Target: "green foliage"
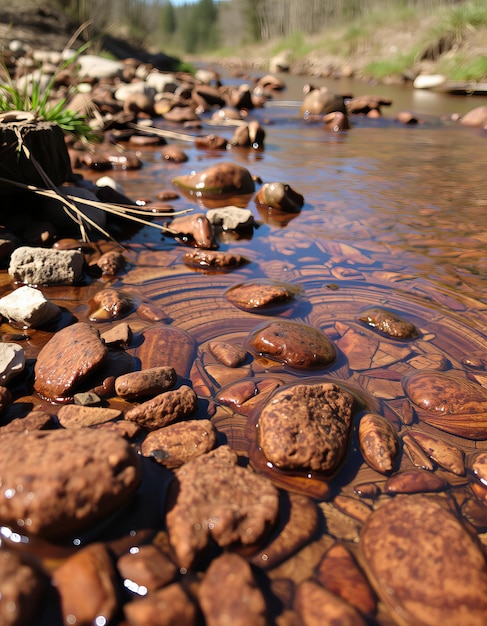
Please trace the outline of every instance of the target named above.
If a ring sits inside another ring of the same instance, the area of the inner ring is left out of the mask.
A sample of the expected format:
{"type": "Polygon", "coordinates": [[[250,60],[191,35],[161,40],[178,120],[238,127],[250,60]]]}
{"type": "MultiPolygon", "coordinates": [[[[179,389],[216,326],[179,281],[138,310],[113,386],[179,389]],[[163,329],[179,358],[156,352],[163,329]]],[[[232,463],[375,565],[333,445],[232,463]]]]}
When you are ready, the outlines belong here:
{"type": "Polygon", "coordinates": [[[401,77],[414,63],[414,53],[402,54],[384,59],[382,60],[372,61],[365,66],[364,71],[365,74],[379,80],[391,77],[401,77]]]}
{"type": "MultiPolygon", "coordinates": [[[[19,111],[31,113],[35,119],[57,123],[63,131],[78,138],[83,137],[89,140],[94,140],[93,132],[83,116],[66,108],[68,99],[64,98],[53,102],[52,96],[55,80],[55,73],[44,89],[41,73],[20,89],[15,83],[8,72],[7,68],[3,67],[4,80],[0,85],[0,112],[19,111]]],[[[73,57],[62,64],[61,69],[66,68],[88,45],[79,49],[73,57]]]]}
{"type": "Polygon", "coordinates": [[[470,81],[487,80],[487,56],[480,56],[472,59],[466,58],[462,55],[454,55],[456,57],[442,61],[439,65],[438,71],[447,75],[454,81],[470,81]]]}

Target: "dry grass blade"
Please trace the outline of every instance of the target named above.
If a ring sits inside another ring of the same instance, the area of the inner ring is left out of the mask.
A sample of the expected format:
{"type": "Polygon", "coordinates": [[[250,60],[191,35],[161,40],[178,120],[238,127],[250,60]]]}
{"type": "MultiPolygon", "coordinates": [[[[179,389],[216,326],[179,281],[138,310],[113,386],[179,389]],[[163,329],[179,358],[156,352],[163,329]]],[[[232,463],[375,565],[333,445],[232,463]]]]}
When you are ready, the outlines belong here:
{"type": "Polygon", "coordinates": [[[135,123],[131,123],[129,127],[142,131],[147,134],[151,134],[156,136],[167,137],[189,142],[193,143],[197,138],[197,137],[187,134],[169,130],[161,129],[154,127],[149,127],[141,125],[135,123]]]}

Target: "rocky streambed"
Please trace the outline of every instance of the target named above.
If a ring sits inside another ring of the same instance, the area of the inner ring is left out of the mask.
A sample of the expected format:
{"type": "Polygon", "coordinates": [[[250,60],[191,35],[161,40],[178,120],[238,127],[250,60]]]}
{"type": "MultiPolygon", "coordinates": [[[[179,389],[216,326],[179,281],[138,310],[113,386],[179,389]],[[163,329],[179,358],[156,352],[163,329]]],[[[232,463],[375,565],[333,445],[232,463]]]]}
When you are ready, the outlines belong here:
{"type": "MultiPolygon", "coordinates": [[[[389,119],[382,112],[391,102],[374,96],[358,99],[307,86],[302,103],[283,119],[284,106],[271,106],[286,85],[275,76],[224,83],[216,73],[169,74],[129,59],[121,63],[86,57],[57,83],[60,93],[77,84],[70,106],[86,112],[105,141],[97,145],[68,144],[62,160],[69,173],[52,185],[29,181],[21,164],[2,187],[2,366],[0,446],[1,613],[4,624],[210,624],[323,624],[478,625],[487,620],[487,571],[485,553],[487,521],[487,416],[485,316],[481,287],[470,275],[482,270],[482,252],[470,244],[478,234],[474,213],[466,212],[451,279],[414,249],[435,246],[439,266],[454,254],[443,241],[452,221],[427,222],[444,199],[441,177],[405,227],[395,213],[370,218],[371,204],[356,201],[358,159],[341,162],[346,174],[338,186],[348,199],[320,200],[334,185],[308,156],[319,141],[319,150],[340,152],[354,131],[406,141],[404,133],[418,126],[418,143],[434,131],[481,142],[486,110],[478,109],[456,122],[425,121],[413,112],[389,119]],[[273,133],[290,127],[298,141],[285,153],[273,133]]],[[[386,204],[393,178],[366,163],[365,176],[374,180],[386,204]]],[[[41,172],[53,166],[46,151],[34,148],[41,172]]],[[[10,117],[6,122],[23,132],[27,120],[10,117]]],[[[481,189],[475,173],[469,170],[471,186],[481,189]]],[[[336,181],[341,170],[330,163],[336,181]]]]}

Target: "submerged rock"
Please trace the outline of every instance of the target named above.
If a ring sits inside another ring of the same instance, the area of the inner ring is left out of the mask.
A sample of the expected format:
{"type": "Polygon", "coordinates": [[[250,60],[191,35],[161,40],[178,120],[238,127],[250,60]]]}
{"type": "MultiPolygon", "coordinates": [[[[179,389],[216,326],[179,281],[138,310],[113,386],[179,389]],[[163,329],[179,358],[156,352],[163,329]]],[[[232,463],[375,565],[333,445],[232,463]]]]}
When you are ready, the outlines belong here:
{"type": "Polygon", "coordinates": [[[359,317],[359,320],[378,330],[382,333],[392,338],[403,339],[407,339],[412,338],[418,335],[418,331],[414,325],[408,321],[404,320],[394,313],[385,309],[376,307],[365,310],[359,317]]]}
{"type": "Polygon", "coordinates": [[[366,571],[380,599],[387,607],[397,623],[405,626],[413,624],[424,626],[457,626],[462,623],[471,626],[483,626],[487,617],[487,564],[480,546],[443,501],[433,496],[411,495],[396,497],[383,505],[370,516],[361,534],[360,547],[366,571]]]}
{"type": "Polygon", "coordinates": [[[465,378],[460,372],[429,370],[420,370],[408,376],[403,381],[403,387],[411,402],[416,406],[419,419],[443,431],[466,438],[483,440],[487,439],[487,389],[465,378]]]}
{"type": "Polygon", "coordinates": [[[273,183],[265,183],[257,193],[255,197],[255,201],[257,205],[270,207],[276,209],[287,212],[295,213],[299,213],[304,203],[304,199],[302,195],[293,190],[289,185],[279,182],[273,183]]]}
{"type": "Polygon", "coordinates": [[[225,296],[228,301],[240,308],[249,311],[253,311],[285,304],[290,302],[294,299],[295,295],[301,292],[301,288],[297,285],[293,285],[282,282],[262,279],[263,280],[253,280],[235,285],[225,291],[225,296]]]}

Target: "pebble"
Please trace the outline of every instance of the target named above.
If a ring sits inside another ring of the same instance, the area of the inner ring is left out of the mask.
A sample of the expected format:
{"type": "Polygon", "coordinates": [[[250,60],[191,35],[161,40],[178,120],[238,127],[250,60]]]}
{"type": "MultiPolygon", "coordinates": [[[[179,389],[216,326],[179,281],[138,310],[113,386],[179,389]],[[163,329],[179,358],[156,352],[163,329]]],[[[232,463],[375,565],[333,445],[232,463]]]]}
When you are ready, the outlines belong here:
{"type": "Polygon", "coordinates": [[[173,179],[172,183],[182,190],[192,195],[196,194],[200,197],[205,198],[221,197],[222,195],[226,195],[230,196],[253,193],[255,189],[255,183],[249,171],[242,166],[229,162],[224,162],[194,174],[180,176],[173,179]]]}
{"type": "Polygon", "coordinates": [[[117,569],[124,580],[124,587],[137,594],[142,595],[152,592],[173,582],[176,577],[177,569],[175,565],[165,553],[160,550],[157,546],[150,544],[143,545],[121,556],[117,562],[117,569]]]}
{"type": "Polygon", "coordinates": [[[185,626],[195,626],[197,622],[198,611],[193,601],[180,583],[176,582],[152,592],[145,598],[132,602],[126,603],[124,607],[124,612],[127,622],[132,626],[146,626],[149,624],[156,624],[161,622],[161,616],[164,616],[164,623],[185,626]]]}
{"type": "Polygon", "coordinates": [[[407,339],[412,338],[418,335],[418,331],[414,325],[408,321],[404,320],[394,313],[385,309],[377,308],[371,308],[363,312],[358,319],[363,322],[391,338],[396,339],[407,339]]]}
{"type": "Polygon", "coordinates": [[[9,274],[16,283],[22,283],[33,286],[50,285],[74,285],[79,283],[83,277],[84,256],[79,250],[59,250],[21,246],[12,253],[8,270],[9,274]]]}
{"type": "Polygon", "coordinates": [[[0,343],[0,386],[6,386],[17,376],[24,371],[26,359],[24,349],[16,343],[0,343]]]}
{"type": "Polygon", "coordinates": [[[6,626],[22,626],[34,623],[40,611],[41,605],[47,585],[46,579],[34,568],[24,562],[19,554],[4,549],[0,550],[0,623],[6,626]]]}
{"type": "Polygon", "coordinates": [[[297,322],[279,320],[269,322],[257,328],[248,335],[248,347],[254,354],[261,355],[277,361],[292,368],[303,369],[312,369],[327,366],[336,359],[336,351],[334,346],[324,333],[313,327],[297,322]]]}
{"type": "Polygon", "coordinates": [[[90,315],[90,321],[101,321],[114,320],[130,313],[134,307],[134,298],[125,292],[111,288],[106,288],[96,293],[90,301],[91,310],[90,315]]]}
{"type": "Polygon", "coordinates": [[[38,394],[45,398],[55,401],[66,401],[86,379],[103,365],[108,355],[108,349],[100,338],[99,333],[95,328],[84,322],[78,322],[57,332],[40,351],[34,368],[35,376],[34,388],[38,394]]]}
{"type": "Polygon", "coordinates": [[[301,292],[301,288],[298,286],[262,278],[261,280],[253,280],[235,285],[225,291],[225,298],[234,305],[242,309],[249,311],[282,305],[288,303],[294,299],[296,295],[301,292]]]}
{"type": "Polygon", "coordinates": [[[139,425],[152,430],[161,428],[179,420],[185,419],[195,412],[197,408],[197,397],[193,390],[187,385],[180,386],[180,388],[162,393],[149,400],[134,407],[125,412],[125,419],[136,422],[139,425]]]}
{"type": "Polygon", "coordinates": [[[0,438],[0,473],[2,484],[0,495],[0,521],[4,525],[47,538],[59,538],[91,527],[98,521],[117,510],[130,499],[141,478],[139,462],[136,452],[125,440],[114,434],[83,428],[71,430],[58,429],[6,434],[0,438]]]}
{"type": "Polygon", "coordinates": [[[166,519],[170,542],[180,567],[190,568],[206,550],[212,538],[219,547],[250,547],[258,545],[277,520],[279,508],[279,498],[277,490],[268,479],[244,468],[237,464],[237,454],[227,446],[220,446],[214,450],[191,461],[176,470],[177,495],[174,505],[167,513],[166,519]],[[227,506],[232,501],[231,511],[227,506]]]}
{"type": "Polygon", "coordinates": [[[174,368],[167,366],[161,366],[139,371],[131,372],[118,377],[115,381],[115,389],[117,396],[129,401],[134,401],[144,397],[157,395],[169,390],[175,385],[177,378],[174,368]]]}
{"type": "Polygon", "coordinates": [[[219,270],[224,270],[233,269],[245,264],[248,263],[248,259],[238,254],[214,250],[203,250],[199,249],[192,252],[185,253],[182,257],[182,261],[187,265],[198,269],[219,270]]]}
{"type": "Polygon", "coordinates": [[[390,494],[411,494],[444,491],[448,489],[450,485],[447,481],[432,472],[419,469],[408,469],[400,472],[389,478],[384,485],[384,492],[390,494]]]}
{"type": "Polygon", "coordinates": [[[247,352],[241,347],[227,342],[217,341],[211,341],[208,346],[211,353],[222,364],[228,367],[235,368],[241,366],[245,361],[247,357],[247,352]]]}
{"type": "Polygon", "coordinates": [[[295,593],[294,607],[302,623],[308,626],[333,626],[337,624],[345,626],[366,626],[366,622],[356,610],[349,604],[336,595],[312,580],[308,580],[299,584],[295,593]]]}
{"type": "Polygon", "coordinates": [[[55,304],[47,299],[40,290],[26,285],[17,289],[8,295],[0,299],[0,314],[14,325],[23,328],[37,328],[53,320],[60,315],[61,309],[55,304]]]}
{"type": "Polygon", "coordinates": [[[345,454],[351,426],[354,399],[350,394],[332,383],[313,384],[297,384],[275,393],[263,408],[258,420],[259,432],[259,443],[267,460],[278,468],[286,470],[310,470],[331,474],[337,469],[345,454]]]}
{"type": "Polygon", "coordinates": [[[187,420],[168,425],[148,433],[141,445],[142,455],[152,458],[160,464],[170,468],[178,467],[195,458],[210,451],[216,446],[218,434],[211,421],[206,419],[199,420],[187,420]]]}
{"type": "Polygon", "coordinates": [[[121,416],[122,412],[116,409],[102,407],[84,406],[73,404],[68,404],[60,408],[57,415],[59,422],[63,428],[70,429],[87,427],[117,419],[121,416]]]}
{"type": "Polygon", "coordinates": [[[397,434],[392,424],[383,417],[377,414],[367,413],[361,417],[359,425],[359,442],[361,451],[365,461],[373,469],[384,474],[391,472],[394,468],[399,452],[399,446],[397,434]]]}

